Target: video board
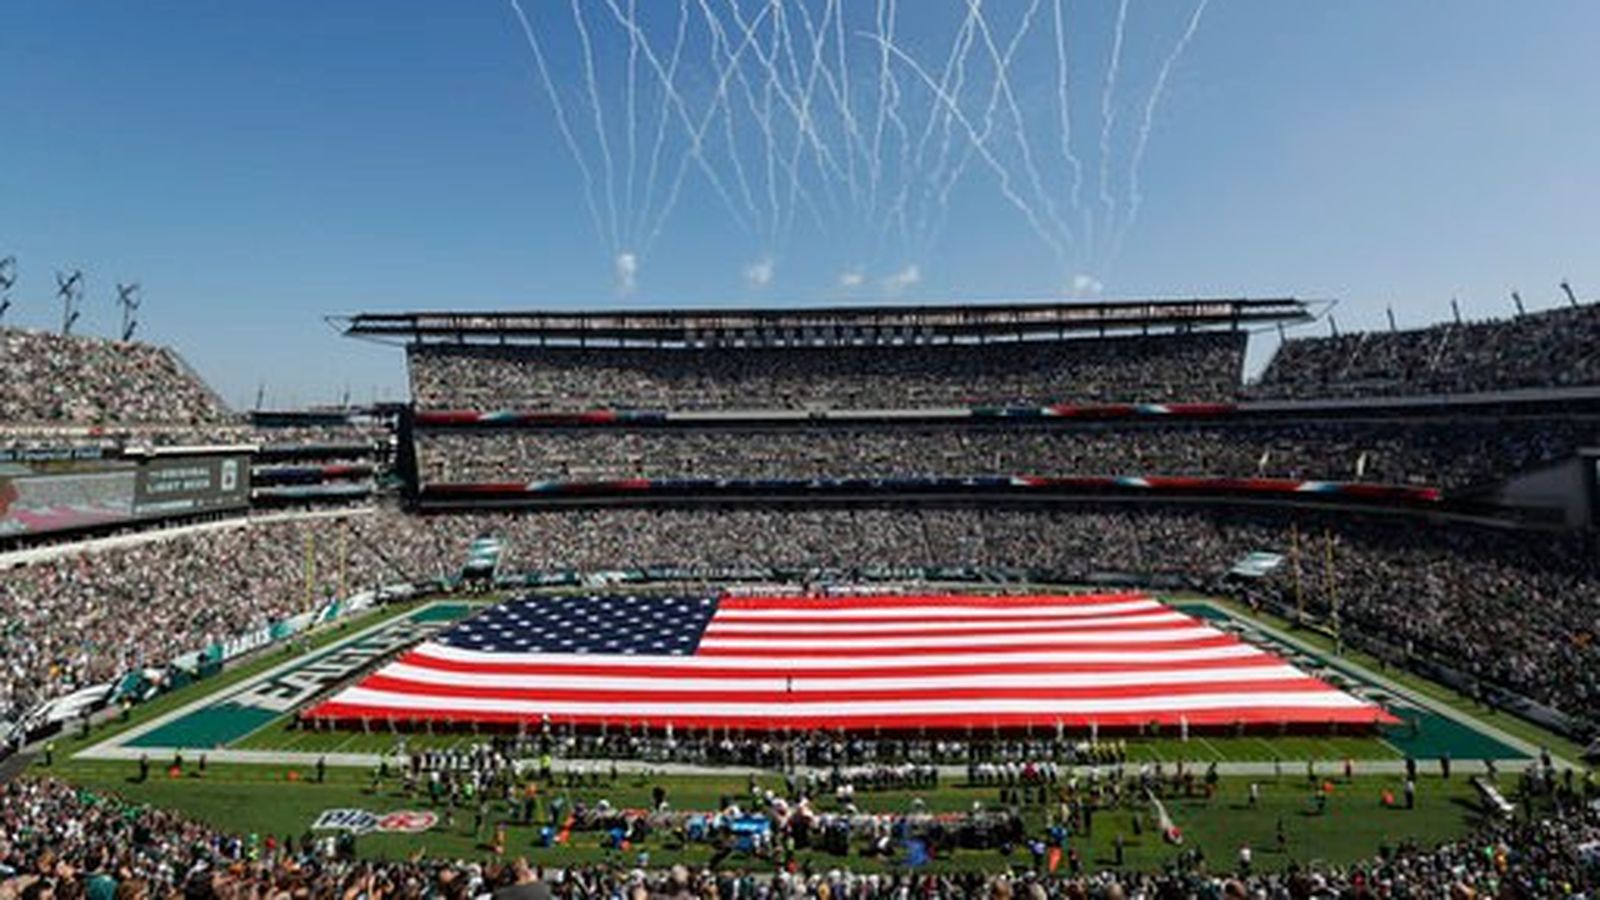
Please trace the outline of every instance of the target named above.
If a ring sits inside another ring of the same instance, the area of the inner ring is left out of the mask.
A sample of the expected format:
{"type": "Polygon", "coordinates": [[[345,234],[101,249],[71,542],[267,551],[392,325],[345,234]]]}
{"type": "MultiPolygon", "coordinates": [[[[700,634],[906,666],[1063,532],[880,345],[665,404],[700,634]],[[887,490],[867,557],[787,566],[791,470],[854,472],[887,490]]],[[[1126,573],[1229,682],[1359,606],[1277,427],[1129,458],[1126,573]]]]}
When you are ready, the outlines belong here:
{"type": "Polygon", "coordinates": [[[249,502],[249,461],[245,453],[141,458],[103,457],[98,449],[69,449],[58,451],[0,452],[0,538],[89,528],[127,522],[246,508],[249,502]]]}

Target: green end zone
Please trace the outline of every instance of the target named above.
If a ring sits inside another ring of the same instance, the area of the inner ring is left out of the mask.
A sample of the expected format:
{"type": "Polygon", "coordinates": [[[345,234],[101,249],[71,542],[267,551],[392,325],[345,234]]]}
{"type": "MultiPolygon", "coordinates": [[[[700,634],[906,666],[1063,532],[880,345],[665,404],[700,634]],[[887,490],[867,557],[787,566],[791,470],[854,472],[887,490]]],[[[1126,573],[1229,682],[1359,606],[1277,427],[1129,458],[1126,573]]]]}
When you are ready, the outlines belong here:
{"type": "Polygon", "coordinates": [[[407,647],[469,614],[475,607],[465,603],[433,603],[412,612],[369,627],[328,646],[303,655],[118,736],[84,753],[91,758],[113,750],[131,748],[139,751],[218,750],[228,747],[269,724],[293,716],[307,701],[349,677],[351,673],[377,659],[407,647]]]}

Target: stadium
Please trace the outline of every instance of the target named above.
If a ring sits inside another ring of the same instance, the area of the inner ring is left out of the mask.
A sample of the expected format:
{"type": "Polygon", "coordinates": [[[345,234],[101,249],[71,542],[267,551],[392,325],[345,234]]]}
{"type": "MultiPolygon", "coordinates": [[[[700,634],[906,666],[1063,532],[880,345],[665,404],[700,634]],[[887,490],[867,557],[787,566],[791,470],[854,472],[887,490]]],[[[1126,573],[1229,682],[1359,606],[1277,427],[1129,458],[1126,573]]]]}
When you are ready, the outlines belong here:
{"type": "Polygon", "coordinates": [[[406,357],[414,401],[389,407],[229,413],[172,349],[8,330],[7,355],[75,392],[41,398],[32,379],[8,383],[5,532],[6,678],[8,864],[29,847],[39,810],[117,811],[142,832],[177,829],[224,857],[326,847],[318,891],[378,862],[385,878],[515,877],[517,858],[571,891],[687,866],[697,884],[808,877],[858,890],[941,878],[947,890],[1002,871],[1039,886],[1185,879],[1242,866],[1279,885],[1438,865],[1478,839],[1514,848],[1523,871],[1584,873],[1597,667],[1587,628],[1598,585],[1594,551],[1597,306],[1586,304],[1500,320],[1287,341],[1253,384],[1240,380],[1252,329],[1303,326],[1314,310],[1290,298],[911,307],[350,315],[337,321],[348,338],[381,341],[406,357]]]}
{"type": "Polygon", "coordinates": [[[1242,3],[1237,0],[651,0],[19,2],[0,29],[0,900],[1368,900],[1600,898],[1600,178],[1600,92],[1592,90],[1595,3],[1242,3]]]}

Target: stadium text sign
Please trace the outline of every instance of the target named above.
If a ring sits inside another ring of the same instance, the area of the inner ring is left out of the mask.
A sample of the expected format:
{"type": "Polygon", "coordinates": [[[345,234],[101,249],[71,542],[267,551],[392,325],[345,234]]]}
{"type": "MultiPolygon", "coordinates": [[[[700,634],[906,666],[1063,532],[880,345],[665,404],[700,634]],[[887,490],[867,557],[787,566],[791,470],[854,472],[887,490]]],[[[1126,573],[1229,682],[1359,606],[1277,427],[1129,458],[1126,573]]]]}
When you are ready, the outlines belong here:
{"type": "Polygon", "coordinates": [[[311,830],[332,830],[345,831],[355,834],[365,834],[374,832],[393,833],[419,833],[427,831],[437,824],[439,818],[434,812],[425,811],[403,810],[380,814],[376,814],[362,809],[341,808],[324,810],[311,825],[311,830]]]}

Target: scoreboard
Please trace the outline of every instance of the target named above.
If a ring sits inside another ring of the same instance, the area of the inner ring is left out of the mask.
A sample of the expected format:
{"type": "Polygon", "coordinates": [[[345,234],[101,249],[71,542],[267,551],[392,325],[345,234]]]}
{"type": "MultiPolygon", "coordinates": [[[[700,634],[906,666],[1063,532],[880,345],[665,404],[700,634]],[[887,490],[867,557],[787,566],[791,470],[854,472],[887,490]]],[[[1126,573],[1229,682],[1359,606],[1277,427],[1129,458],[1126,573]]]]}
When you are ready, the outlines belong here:
{"type": "Polygon", "coordinates": [[[249,504],[249,458],[246,451],[129,456],[99,448],[6,449],[0,452],[0,539],[247,508],[249,504]]]}

